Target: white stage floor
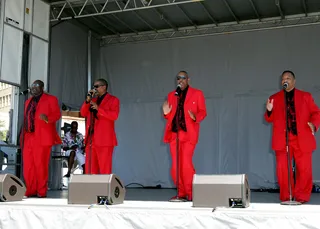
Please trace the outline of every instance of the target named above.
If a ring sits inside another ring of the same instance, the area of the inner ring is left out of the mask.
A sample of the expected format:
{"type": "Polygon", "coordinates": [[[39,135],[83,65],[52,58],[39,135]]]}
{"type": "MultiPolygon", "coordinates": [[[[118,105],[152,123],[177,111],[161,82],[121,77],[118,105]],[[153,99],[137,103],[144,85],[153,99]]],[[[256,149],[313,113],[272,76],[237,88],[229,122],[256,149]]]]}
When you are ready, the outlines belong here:
{"type": "Polygon", "coordinates": [[[8,202],[0,203],[0,229],[35,229],[50,228],[69,229],[76,228],[103,229],[107,228],[122,229],[132,228],[139,229],[168,228],[172,229],[179,228],[187,229],[208,228],[220,229],[231,228],[239,229],[264,228],[268,229],[275,228],[279,229],[308,228],[320,228],[320,205],[316,204],[320,198],[320,194],[313,194],[311,203],[299,206],[282,206],[277,202],[278,193],[252,193],[252,202],[249,208],[243,209],[235,209],[217,208],[213,213],[211,208],[192,208],[192,202],[176,203],[160,200],[164,198],[168,199],[175,193],[174,190],[150,190],[140,189],[132,190],[128,189],[128,199],[144,199],[142,200],[126,200],[122,205],[104,206],[98,206],[88,209],[88,205],[67,205],[66,192],[50,192],[49,198],[44,199],[32,198],[27,199],[17,202],[8,202]],[[153,196],[156,201],[147,201],[153,196]],[[262,203],[257,202],[258,199],[263,199],[262,203]]]}

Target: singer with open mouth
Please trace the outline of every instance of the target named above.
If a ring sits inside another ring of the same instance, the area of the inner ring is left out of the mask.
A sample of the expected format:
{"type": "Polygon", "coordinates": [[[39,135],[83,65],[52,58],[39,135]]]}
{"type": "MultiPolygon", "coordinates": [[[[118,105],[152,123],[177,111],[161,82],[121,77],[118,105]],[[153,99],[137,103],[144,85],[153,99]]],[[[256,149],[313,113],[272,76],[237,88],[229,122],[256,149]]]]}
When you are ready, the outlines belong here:
{"type": "Polygon", "coordinates": [[[61,117],[60,107],[59,106],[57,97],[44,92],[44,82],[40,80],[34,81],[29,90],[32,96],[25,102],[24,115],[24,123],[20,138],[20,145],[22,149],[23,163],[23,174],[27,190],[26,189],[25,197],[36,197],[43,198],[47,196],[48,187],[49,165],[52,146],[61,144],[62,142],[56,130],[56,124],[61,117]]]}
{"type": "Polygon", "coordinates": [[[114,147],[117,146],[117,139],[115,131],[115,121],[118,119],[120,107],[119,99],[107,92],[108,86],[108,82],[104,79],[99,79],[94,82],[93,89],[89,91],[83,104],[80,111],[82,116],[86,118],[86,135],[85,139],[86,167],[86,174],[112,174],[112,158],[114,147]]]}
{"type": "Polygon", "coordinates": [[[266,121],[273,124],[272,137],[272,148],[275,152],[276,160],[276,170],[278,182],[280,189],[280,200],[288,202],[294,198],[296,202],[303,203],[308,202],[310,198],[312,189],[312,153],[316,148],[316,140],[314,136],[320,125],[320,112],[318,106],[316,105],[312,96],[309,92],[302,91],[295,88],[296,79],[295,74],[291,71],[287,70],[282,73],[282,86],[283,90],[273,95],[267,100],[266,111],[264,116],[266,121]],[[291,159],[294,159],[296,166],[296,181],[294,182],[291,159]],[[289,174],[288,169],[290,172],[290,177],[289,174]]]}
{"type": "Polygon", "coordinates": [[[167,121],[164,136],[164,142],[169,144],[172,161],[171,176],[177,188],[177,196],[173,197],[170,201],[178,201],[176,202],[192,200],[192,183],[195,172],[192,159],[199,136],[200,122],[204,120],[207,115],[204,95],[202,91],[189,86],[189,77],[187,71],[180,71],[176,77],[177,89],[169,93],[167,99],[162,106],[164,116],[167,121]]]}

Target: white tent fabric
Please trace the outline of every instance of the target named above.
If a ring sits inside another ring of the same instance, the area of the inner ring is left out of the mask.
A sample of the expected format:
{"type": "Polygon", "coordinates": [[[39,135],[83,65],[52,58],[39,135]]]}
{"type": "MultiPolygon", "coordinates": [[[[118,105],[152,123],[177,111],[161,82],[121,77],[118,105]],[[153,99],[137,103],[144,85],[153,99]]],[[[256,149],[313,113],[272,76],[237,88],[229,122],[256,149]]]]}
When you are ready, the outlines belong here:
{"type": "Polygon", "coordinates": [[[1,229],[25,229],[34,228],[53,229],[57,228],[80,229],[84,228],[107,229],[144,229],[148,228],[157,229],[205,229],[209,228],[222,229],[230,228],[245,229],[267,228],[269,229],[288,228],[292,229],[311,228],[319,228],[319,216],[320,210],[318,205],[309,204],[293,207],[284,206],[276,203],[253,203],[247,208],[233,208],[217,207],[213,213],[213,208],[202,208],[192,207],[192,202],[174,203],[159,201],[126,201],[122,204],[116,205],[98,205],[94,206],[89,209],[87,205],[76,205],[68,204],[66,199],[38,199],[33,198],[20,201],[16,201],[1,203],[0,208],[0,213],[1,229]]]}
{"type": "MultiPolygon", "coordinates": [[[[175,89],[175,75],[180,70],[188,71],[191,78],[191,86],[201,89],[205,93],[208,116],[201,124],[200,140],[194,153],[194,162],[197,173],[204,174],[227,174],[244,173],[248,174],[251,188],[276,187],[275,166],[274,154],[271,149],[271,127],[263,121],[266,98],[280,89],[280,75],[283,70],[290,69],[297,74],[297,87],[311,92],[319,105],[320,85],[318,57],[320,50],[318,39],[320,31],[320,26],[303,27],[242,33],[226,35],[132,44],[121,44],[100,48],[100,68],[94,70],[94,78],[102,77],[107,78],[110,84],[110,92],[119,98],[121,102],[120,115],[116,125],[119,146],[115,148],[113,170],[126,184],[134,182],[149,186],[160,184],[164,187],[173,187],[169,172],[171,161],[168,146],[162,143],[165,122],[161,113],[161,106],[168,92],[175,89]]],[[[54,46],[51,51],[56,53],[51,72],[59,72],[50,78],[52,93],[57,93],[64,103],[80,106],[86,89],[85,80],[85,35],[78,36],[76,28],[67,28],[62,24],[52,39],[54,46]],[[73,34],[73,37],[68,37],[66,33],[73,34]]],[[[320,171],[317,167],[320,149],[314,152],[314,180],[320,180],[320,171]]]]}

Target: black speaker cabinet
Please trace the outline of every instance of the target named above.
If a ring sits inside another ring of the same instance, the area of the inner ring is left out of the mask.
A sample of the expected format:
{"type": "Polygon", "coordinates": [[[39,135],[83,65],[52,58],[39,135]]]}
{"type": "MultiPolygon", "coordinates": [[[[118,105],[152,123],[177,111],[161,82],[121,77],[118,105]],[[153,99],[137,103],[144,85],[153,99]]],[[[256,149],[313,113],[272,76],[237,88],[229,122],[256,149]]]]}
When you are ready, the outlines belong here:
{"type": "Polygon", "coordinates": [[[247,177],[245,174],[233,175],[201,175],[195,174],[193,178],[193,207],[205,207],[209,208],[224,207],[247,208],[250,204],[250,189],[247,177]]]}
{"type": "Polygon", "coordinates": [[[4,202],[15,201],[21,201],[23,198],[25,194],[26,190],[26,188],[24,184],[19,178],[14,175],[10,174],[0,174],[0,201],[4,202]]]}
{"type": "Polygon", "coordinates": [[[99,204],[104,203],[108,205],[122,204],[124,200],[125,196],[125,188],[122,182],[119,177],[114,174],[100,174],[94,175],[84,174],[82,175],[72,175],[70,179],[68,191],[68,204],[99,204]]]}

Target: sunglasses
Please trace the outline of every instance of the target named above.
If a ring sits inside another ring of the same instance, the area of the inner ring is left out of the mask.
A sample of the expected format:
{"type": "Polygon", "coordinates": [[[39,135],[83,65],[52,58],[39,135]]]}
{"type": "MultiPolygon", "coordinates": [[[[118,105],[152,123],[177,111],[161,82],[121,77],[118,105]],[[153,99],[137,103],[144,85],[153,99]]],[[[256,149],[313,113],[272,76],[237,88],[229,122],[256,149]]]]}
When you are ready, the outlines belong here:
{"type": "Polygon", "coordinates": [[[105,85],[95,85],[92,87],[97,88],[98,88],[105,85]]]}
{"type": "Polygon", "coordinates": [[[36,87],[40,87],[40,85],[41,84],[35,83],[31,85],[31,88],[36,87]]]}
{"type": "Polygon", "coordinates": [[[180,75],[176,76],[177,81],[178,80],[183,79],[184,80],[188,78],[185,76],[178,76],[180,75]]]}

